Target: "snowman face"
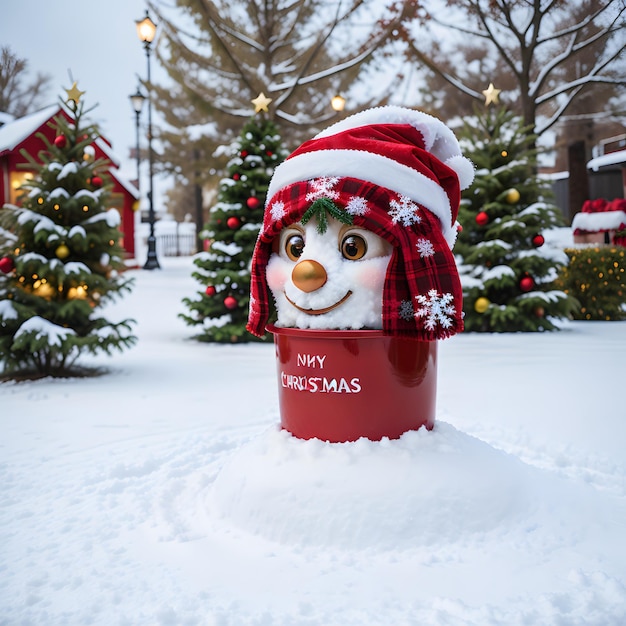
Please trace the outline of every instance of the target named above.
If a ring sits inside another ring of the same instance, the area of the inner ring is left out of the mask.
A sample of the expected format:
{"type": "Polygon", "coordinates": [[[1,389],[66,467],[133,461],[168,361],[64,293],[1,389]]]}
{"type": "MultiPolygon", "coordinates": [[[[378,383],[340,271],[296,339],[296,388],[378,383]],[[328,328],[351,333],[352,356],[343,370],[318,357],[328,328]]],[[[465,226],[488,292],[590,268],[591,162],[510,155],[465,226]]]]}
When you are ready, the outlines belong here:
{"type": "Polygon", "coordinates": [[[287,327],[322,329],[343,329],[382,328],[382,297],[387,267],[392,253],[392,245],[369,230],[343,224],[331,218],[325,233],[319,234],[315,219],[304,224],[296,223],[282,230],[267,266],[267,282],[275,300],[278,316],[277,325],[287,327]]]}

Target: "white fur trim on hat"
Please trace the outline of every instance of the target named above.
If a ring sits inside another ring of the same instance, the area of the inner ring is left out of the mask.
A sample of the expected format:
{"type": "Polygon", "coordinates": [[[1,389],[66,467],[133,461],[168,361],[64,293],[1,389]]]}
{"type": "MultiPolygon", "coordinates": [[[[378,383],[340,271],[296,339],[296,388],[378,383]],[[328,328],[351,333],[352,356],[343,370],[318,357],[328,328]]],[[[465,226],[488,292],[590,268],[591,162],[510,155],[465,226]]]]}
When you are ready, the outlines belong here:
{"type": "Polygon", "coordinates": [[[407,197],[431,211],[440,220],[443,234],[449,245],[453,246],[456,236],[456,229],[451,223],[451,210],[449,198],[442,187],[435,181],[425,176],[414,169],[382,155],[358,150],[336,150],[332,149],[303,153],[287,159],[276,168],[268,189],[267,196],[268,202],[282,188],[297,182],[303,182],[314,178],[327,177],[349,177],[367,181],[407,197]]]}

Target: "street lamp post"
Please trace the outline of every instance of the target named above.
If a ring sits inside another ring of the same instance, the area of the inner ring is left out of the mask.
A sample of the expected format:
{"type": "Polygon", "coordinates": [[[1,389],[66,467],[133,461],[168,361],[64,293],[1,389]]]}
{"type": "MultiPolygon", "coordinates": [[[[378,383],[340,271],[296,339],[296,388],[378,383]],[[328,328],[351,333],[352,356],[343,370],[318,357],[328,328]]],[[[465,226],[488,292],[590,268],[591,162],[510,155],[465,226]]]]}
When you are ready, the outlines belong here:
{"type": "Polygon", "coordinates": [[[144,101],[146,98],[137,87],[137,92],[129,96],[136,118],[136,152],[137,174],[137,189],[140,190],[140,117],[144,101]]]}
{"type": "Polygon", "coordinates": [[[151,115],[152,109],[150,61],[151,45],[156,33],[156,25],[150,18],[146,10],[146,16],[141,20],[136,20],[137,31],[139,38],[144,44],[147,60],[148,109],[148,145],[149,167],[149,188],[148,192],[149,206],[149,218],[150,230],[147,242],[148,246],[147,259],[143,269],[155,269],[160,268],[156,252],[156,239],[154,233],[155,215],[153,197],[153,159],[152,136],[152,122],[151,115]]]}

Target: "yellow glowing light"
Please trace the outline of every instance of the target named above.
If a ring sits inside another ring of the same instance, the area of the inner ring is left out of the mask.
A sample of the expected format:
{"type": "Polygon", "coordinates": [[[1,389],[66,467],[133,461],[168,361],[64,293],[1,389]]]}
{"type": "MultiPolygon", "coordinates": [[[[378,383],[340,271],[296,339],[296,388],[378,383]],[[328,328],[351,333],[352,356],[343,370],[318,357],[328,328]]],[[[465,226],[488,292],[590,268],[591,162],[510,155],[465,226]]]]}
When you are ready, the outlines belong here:
{"type": "Polygon", "coordinates": [[[343,111],[345,107],[346,100],[342,95],[336,94],[331,100],[331,106],[335,111],[339,112],[343,111]]]}
{"type": "Polygon", "coordinates": [[[44,203],[44,201],[42,197],[39,197],[37,200],[38,204],[40,204],[40,205],[44,203]]]}
{"type": "Polygon", "coordinates": [[[508,152],[505,150],[504,149],[501,153],[502,158],[503,157],[507,157],[508,156],[508,152]]]}
{"type": "Polygon", "coordinates": [[[88,212],[89,208],[88,205],[83,205],[82,209],[84,212],[88,212]]]}
{"type": "Polygon", "coordinates": [[[55,204],[53,208],[54,208],[55,211],[58,211],[60,209],[60,205],[59,204],[55,204]]]}
{"type": "Polygon", "coordinates": [[[87,294],[87,290],[84,286],[78,285],[80,286],[70,288],[68,291],[68,298],[73,299],[82,299],[86,298],[87,294]]]}

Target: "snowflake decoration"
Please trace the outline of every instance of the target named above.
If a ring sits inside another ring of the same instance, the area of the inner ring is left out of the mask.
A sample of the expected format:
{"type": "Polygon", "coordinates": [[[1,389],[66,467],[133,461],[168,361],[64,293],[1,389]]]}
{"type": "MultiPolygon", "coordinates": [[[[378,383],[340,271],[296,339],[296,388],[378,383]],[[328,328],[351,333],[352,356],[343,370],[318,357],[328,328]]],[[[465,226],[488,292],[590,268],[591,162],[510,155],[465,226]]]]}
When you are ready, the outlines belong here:
{"type": "Polygon", "coordinates": [[[427,296],[421,295],[414,297],[421,306],[415,313],[415,318],[425,318],[424,327],[428,330],[434,330],[438,322],[444,328],[450,328],[452,325],[452,318],[456,312],[455,306],[452,304],[454,296],[450,293],[444,293],[440,297],[436,289],[430,289],[427,296]]]}
{"type": "Polygon", "coordinates": [[[400,304],[399,311],[399,317],[403,320],[410,321],[414,318],[415,314],[412,302],[409,300],[402,300],[400,304]]]}
{"type": "Polygon", "coordinates": [[[393,199],[390,203],[389,215],[391,216],[393,224],[402,223],[403,226],[409,226],[421,222],[421,218],[418,213],[419,209],[418,205],[412,202],[411,199],[405,196],[400,196],[399,201],[393,199]]]}
{"type": "Polygon", "coordinates": [[[305,199],[310,202],[322,197],[326,197],[332,199],[337,199],[340,193],[332,188],[338,183],[339,179],[338,177],[321,177],[310,181],[310,185],[313,189],[307,193],[305,199]]]}
{"type": "Polygon", "coordinates": [[[435,253],[435,249],[431,241],[425,238],[420,238],[417,242],[416,247],[419,253],[422,258],[433,256],[435,253]]]}
{"type": "Polygon", "coordinates": [[[276,201],[272,206],[270,210],[270,214],[273,221],[277,221],[281,219],[285,216],[286,211],[285,210],[285,204],[281,201],[276,201]]]}
{"type": "Polygon", "coordinates": [[[366,199],[358,196],[353,196],[348,202],[346,206],[346,210],[349,214],[361,216],[366,214],[369,210],[368,203],[366,199]]]}

